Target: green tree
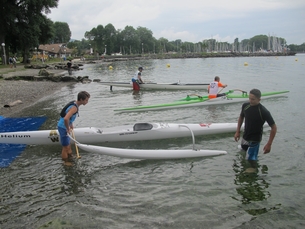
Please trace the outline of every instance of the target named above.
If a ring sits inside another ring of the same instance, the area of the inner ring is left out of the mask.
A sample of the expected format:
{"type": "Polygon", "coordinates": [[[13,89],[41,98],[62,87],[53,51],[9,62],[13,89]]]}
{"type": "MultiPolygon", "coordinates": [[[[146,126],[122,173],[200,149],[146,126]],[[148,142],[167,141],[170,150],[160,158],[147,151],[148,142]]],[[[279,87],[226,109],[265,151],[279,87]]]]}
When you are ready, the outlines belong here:
{"type": "Polygon", "coordinates": [[[297,52],[304,53],[305,51],[305,41],[304,43],[300,45],[292,44],[288,45],[289,50],[292,52],[297,52]]]}
{"type": "Polygon", "coordinates": [[[72,53],[73,55],[80,56],[84,56],[86,52],[89,48],[89,42],[84,39],[80,40],[82,41],[76,40],[72,41],[68,43],[67,42],[67,46],[68,48],[73,50],[72,53]]]}
{"type": "Polygon", "coordinates": [[[167,39],[163,37],[162,37],[158,39],[158,48],[159,52],[163,53],[167,53],[168,52],[169,44],[168,46],[169,42],[168,39],[167,39]]]}
{"type": "Polygon", "coordinates": [[[254,46],[256,50],[254,51],[257,51],[261,49],[265,49],[265,51],[268,47],[268,36],[266,35],[257,35],[253,37],[249,40],[249,44],[253,46],[252,47],[254,46]]]}
{"type": "Polygon", "coordinates": [[[143,53],[147,52],[146,53],[153,51],[154,42],[153,35],[152,31],[144,27],[138,27],[137,29],[137,33],[140,39],[140,43],[139,44],[141,48],[141,54],[143,51],[143,53]]]}
{"type": "Polygon", "coordinates": [[[98,25],[97,27],[90,30],[85,33],[85,37],[89,40],[90,44],[94,50],[97,56],[98,55],[105,53],[105,52],[109,54],[114,52],[118,50],[117,45],[117,32],[115,28],[112,24],[108,24],[104,28],[103,25],[98,25]]]}
{"type": "Polygon", "coordinates": [[[103,53],[106,51],[104,50],[105,44],[105,29],[102,25],[98,25],[95,30],[92,31],[92,34],[94,34],[94,39],[93,39],[96,46],[94,47],[96,47],[96,51],[99,53],[103,53]]]}
{"type": "Polygon", "coordinates": [[[8,54],[10,49],[14,51],[20,50],[23,57],[23,60],[27,60],[30,50],[34,47],[38,46],[39,42],[43,42],[49,40],[51,37],[52,31],[50,20],[44,15],[50,13],[50,8],[57,7],[58,3],[58,0],[29,0],[25,1],[19,0],[1,0],[0,15],[0,42],[6,43],[6,50],[8,54]]]}
{"type": "Polygon", "coordinates": [[[92,48],[94,53],[95,51],[96,53],[98,45],[96,41],[99,41],[98,37],[99,39],[100,35],[99,37],[99,33],[98,31],[104,28],[102,27],[104,26],[98,25],[98,27],[96,28],[91,29],[90,31],[86,31],[85,33],[85,37],[88,41],[89,47],[90,45],[89,49],[92,48]],[[96,38],[98,39],[95,39],[96,38]]]}
{"type": "Polygon", "coordinates": [[[117,44],[117,32],[115,28],[112,24],[107,24],[105,27],[104,32],[105,30],[105,51],[109,54],[117,52],[119,52],[119,46],[117,44]]]}
{"type": "Polygon", "coordinates": [[[70,41],[71,37],[71,32],[69,26],[66,22],[55,22],[53,26],[54,28],[54,35],[53,42],[56,43],[68,43],[70,41]]]}
{"type": "Polygon", "coordinates": [[[67,46],[68,46],[68,48],[75,50],[75,54],[79,56],[84,56],[88,51],[90,48],[89,41],[85,39],[80,40],[82,41],[76,40],[72,42],[69,42],[67,46]]]}
{"type": "Polygon", "coordinates": [[[180,52],[180,48],[182,43],[182,40],[180,39],[178,39],[176,40],[172,42],[171,42],[174,47],[175,47],[175,51],[178,52],[180,52]]]}
{"type": "Polygon", "coordinates": [[[126,26],[122,32],[120,33],[120,37],[123,41],[122,40],[124,52],[131,54],[134,53],[139,53],[139,49],[140,39],[136,30],[131,26],[126,26]]]}

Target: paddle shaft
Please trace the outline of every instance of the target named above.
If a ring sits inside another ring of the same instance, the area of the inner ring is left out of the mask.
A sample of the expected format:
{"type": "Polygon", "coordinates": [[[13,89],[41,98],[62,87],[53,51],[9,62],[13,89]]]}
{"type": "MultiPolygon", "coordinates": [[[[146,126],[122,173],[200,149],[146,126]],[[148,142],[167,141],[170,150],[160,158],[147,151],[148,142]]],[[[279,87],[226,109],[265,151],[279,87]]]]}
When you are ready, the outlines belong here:
{"type": "Polygon", "coordinates": [[[218,92],[217,94],[219,94],[224,88],[223,86],[218,92]]]}
{"type": "MultiPolygon", "coordinates": [[[[81,158],[81,155],[80,157],[78,147],[76,143],[77,142],[73,142],[75,143],[75,147],[77,156],[77,159],[81,158]]],[[[74,130],[72,128],[72,136],[75,141],[75,139],[74,130]]]]}

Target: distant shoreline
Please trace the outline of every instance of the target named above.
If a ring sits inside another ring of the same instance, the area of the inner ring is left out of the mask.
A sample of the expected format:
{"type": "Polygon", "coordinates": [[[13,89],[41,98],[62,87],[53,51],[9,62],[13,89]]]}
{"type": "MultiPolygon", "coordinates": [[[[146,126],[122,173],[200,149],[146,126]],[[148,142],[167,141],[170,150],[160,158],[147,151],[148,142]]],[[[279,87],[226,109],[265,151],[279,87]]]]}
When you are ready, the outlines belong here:
{"type": "Polygon", "coordinates": [[[140,55],[142,54],[134,55],[109,55],[98,57],[86,58],[85,62],[92,61],[101,60],[106,62],[115,61],[137,60],[144,59],[174,59],[195,58],[209,58],[230,57],[262,57],[283,56],[295,56],[297,52],[277,53],[269,52],[263,53],[265,52],[257,53],[248,53],[226,52],[218,53],[214,52],[216,53],[174,53],[152,54],[146,54],[140,55]]]}

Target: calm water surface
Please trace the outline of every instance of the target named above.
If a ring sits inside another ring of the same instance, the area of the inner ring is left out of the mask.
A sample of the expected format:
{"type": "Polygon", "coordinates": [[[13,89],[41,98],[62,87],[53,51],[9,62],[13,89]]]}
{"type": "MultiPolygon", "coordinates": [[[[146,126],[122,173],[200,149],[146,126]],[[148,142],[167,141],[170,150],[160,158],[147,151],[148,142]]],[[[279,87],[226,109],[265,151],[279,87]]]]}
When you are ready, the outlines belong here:
{"type": "MultiPolygon", "coordinates": [[[[46,228],[305,228],[305,204],[304,193],[305,185],[304,164],[305,160],[304,139],[305,134],[304,113],[304,90],[305,54],[292,57],[215,58],[205,59],[148,60],[133,62],[116,62],[111,64],[112,70],[103,64],[86,65],[83,70],[74,74],[104,81],[129,81],[140,65],[144,67],[143,80],[156,82],[209,83],[217,75],[221,77],[221,82],[229,84],[228,89],[240,89],[248,91],[257,87],[263,92],[279,90],[290,90],[288,96],[261,101],[271,111],[278,126],[278,132],[269,155],[259,155],[259,173],[250,175],[242,173],[248,166],[233,137],[234,133],[211,136],[196,137],[196,146],[201,148],[225,150],[229,153],[224,156],[206,158],[171,160],[139,160],[123,159],[80,151],[82,158],[72,167],[64,167],[60,158],[61,146],[29,146],[9,167],[0,170],[0,228],[46,228]]],[[[116,114],[113,110],[118,108],[167,102],[182,98],[191,93],[205,94],[205,91],[142,91],[137,95],[133,95],[131,90],[122,88],[113,88],[112,93],[108,87],[93,83],[87,84],[78,84],[64,88],[53,95],[43,99],[32,107],[24,111],[20,116],[48,116],[47,122],[40,129],[54,129],[61,109],[68,101],[75,99],[78,92],[86,89],[92,96],[88,104],[80,108],[80,116],[75,123],[75,127],[93,126],[106,127],[143,122],[165,122],[188,123],[213,122],[236,122],[242,105],[236,104],[145,112],[116,114]]],[[[122,143],[107,143],[106,146],[128,148],[163,149],[192,148],[192,142],[190,138],[122,143]]],[[[269,136],[269,129],[263,136],[262,149],[269,136]]]]}

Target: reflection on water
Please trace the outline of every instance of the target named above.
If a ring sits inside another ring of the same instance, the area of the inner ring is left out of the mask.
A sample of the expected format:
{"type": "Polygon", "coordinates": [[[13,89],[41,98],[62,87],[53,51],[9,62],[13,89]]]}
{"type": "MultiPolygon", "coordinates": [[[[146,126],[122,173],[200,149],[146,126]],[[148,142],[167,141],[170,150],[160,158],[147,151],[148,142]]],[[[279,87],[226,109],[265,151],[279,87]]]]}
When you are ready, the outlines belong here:
{"type": "Polygon", "coordinates": [[[75,159],[73,166],[64,166],[63,164],[63,179],[61,180],[62,184],[62,190],[65,194],[70,195],[78,194],[84,191],[86,188],[91,182],[90,176],[88,176],[88,174],[86,170],[82,170],[75,159]]]}
{"type": "Polygon", "coordinates": [[[132,92],[133,98],[134,100],[139,102],[139,105],[141,103],[140,99],[141,101],[141,95],[140,91],[136,90],[132,90],[134,91],[132,92]]]}
{"type": "MultiPolygon", "coordinates": [[[[258,172],[248,173],[247,170],[252,167],[246,158],[246,151],[242,151],[237,155],[238,159],[234,161],[233,168],[235,175],[234,183],[237,187],[236,186],[236,191],[242,198],[233,197],[233,199],[240,201],[243,205],[249,205],[252,207],[251,203],[268,199],[271,195],[268,190],[270,183],[264,178],[268,173],[268,169],[267,165],[261,165],[257,161],[257,166],[258,172]],[[260,171],[263,175],[259,175],[260,171]]],[[[268,212],[268,208],[262,207],[264,208],[255,208],[245,209],[249,214],[254,215],[262,214],[268,212]]]]}

